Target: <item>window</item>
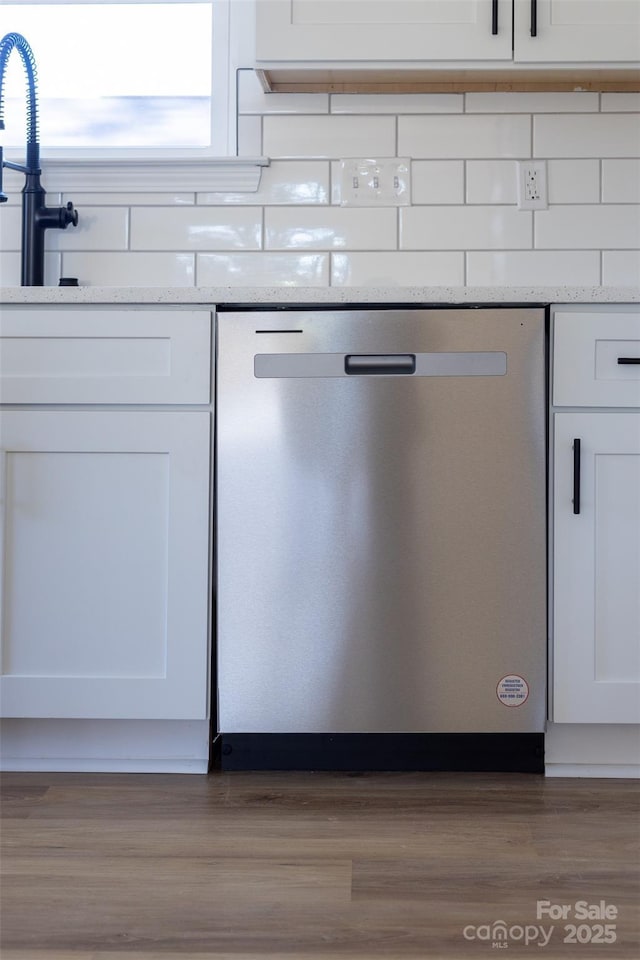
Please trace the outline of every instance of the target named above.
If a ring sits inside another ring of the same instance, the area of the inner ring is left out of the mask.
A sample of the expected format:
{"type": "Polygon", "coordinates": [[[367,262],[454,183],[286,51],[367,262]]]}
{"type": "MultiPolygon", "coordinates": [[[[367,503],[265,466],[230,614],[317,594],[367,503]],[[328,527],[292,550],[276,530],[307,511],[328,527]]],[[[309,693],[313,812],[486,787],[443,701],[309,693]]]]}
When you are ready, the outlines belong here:
{"type": "MultiPolygon", "coordinates": [[[[40,138],[44,156],[208,156],[232,153],[234,124],[229,123],[228,0],[68,0],[22,0],[0,4],[0,35],[14,31],[24,35],[32,47],[37,64],[40,111],[40,138]]],[[[25,76],[20,58],[15,52],[10,58],[5,85],[5,118],[4,147],[21,150],[25,141],[25,76]]]]}

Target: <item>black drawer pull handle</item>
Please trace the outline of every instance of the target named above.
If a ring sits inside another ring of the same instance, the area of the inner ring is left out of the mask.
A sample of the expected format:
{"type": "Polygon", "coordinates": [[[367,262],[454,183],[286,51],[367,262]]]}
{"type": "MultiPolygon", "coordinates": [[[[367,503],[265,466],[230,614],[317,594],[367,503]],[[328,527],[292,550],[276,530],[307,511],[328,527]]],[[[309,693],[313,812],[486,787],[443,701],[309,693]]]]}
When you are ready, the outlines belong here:
{"type": "Polygon", "coordinates": [[[573,442],[573,514],[576,515],[580,514],[580,486],[581,464],[581,440],[577,438],[573,442]]]}
{"type": "Polygon", "coordinates": [[[492,0],[492,31],[491,31],[494,36],[498,34],[498,0],[492,0]]]}
{"type": "Polygon", "coordinates": [[[537,37],[537,0],[531,0],[530,31],[532,37],[537,37]]]}
{"type": "Polygon", "coordinates": [[[619,357],[617,361],[618,365],[640,365],[640,357],[619,357]]]}

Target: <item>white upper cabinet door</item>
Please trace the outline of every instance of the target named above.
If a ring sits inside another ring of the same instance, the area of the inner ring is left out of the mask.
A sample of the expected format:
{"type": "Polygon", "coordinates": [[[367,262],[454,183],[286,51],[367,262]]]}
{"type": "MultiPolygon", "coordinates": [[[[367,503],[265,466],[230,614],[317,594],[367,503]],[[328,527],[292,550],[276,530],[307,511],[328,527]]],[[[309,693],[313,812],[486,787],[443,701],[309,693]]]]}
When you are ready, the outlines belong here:
{"type": "Polygon", "coordinates": [[[554,530],[553,721],[564,723],[640,723],[640,412],[555,413],[554,530]],[[580,462],[574,461],[575,440],[580,440],[580,462]],[[575,496],[574,479],[579,482],[579,498],[575,496]]]}
{"type": "Polygon", "coordinates": [[[0,686],[3,716],[13,717],[168,719],[205,719],[208,712],[208,605],[210,416],[208,412],[143,412],[1,411],[0,479],[2,487],[0,686]]]}
{"type": "Polygon", "coordinates": [[[600,62],[637,64],[640,59],[640,0],[537,0],[536,4],[528,0],[514,0],[514,58],[516,62],[596,63],[600,62]]]}
{"type": "Polygon", "coordinates": [[[512,22],[512,0],[374,0],[257,0],[257,61],[262,62],[311,62],[352,61],[356,62],[413,61],[423,64],[428,61],[512,60],[511,28],[512,22]]]}

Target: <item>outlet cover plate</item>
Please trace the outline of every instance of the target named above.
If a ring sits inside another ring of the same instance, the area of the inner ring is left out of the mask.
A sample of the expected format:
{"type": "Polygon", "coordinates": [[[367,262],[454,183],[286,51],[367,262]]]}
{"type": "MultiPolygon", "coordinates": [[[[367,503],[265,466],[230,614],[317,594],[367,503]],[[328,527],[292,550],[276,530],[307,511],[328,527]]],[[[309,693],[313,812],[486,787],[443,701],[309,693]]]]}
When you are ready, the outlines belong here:
{"type": "Polygon", "coordinates": [[[410,158],[354,159],[340,160],[341,183],[340,206],[390,206],[409,205],[411,201],[411,162],[410,158]]]}
{"type": "Polygon", "coordinates": [[[517,205],[519,210],[534,210],[547,209],[548,205],[547,184],[547,170],[546,159],[532,159],[517,162],[517,205]]]}

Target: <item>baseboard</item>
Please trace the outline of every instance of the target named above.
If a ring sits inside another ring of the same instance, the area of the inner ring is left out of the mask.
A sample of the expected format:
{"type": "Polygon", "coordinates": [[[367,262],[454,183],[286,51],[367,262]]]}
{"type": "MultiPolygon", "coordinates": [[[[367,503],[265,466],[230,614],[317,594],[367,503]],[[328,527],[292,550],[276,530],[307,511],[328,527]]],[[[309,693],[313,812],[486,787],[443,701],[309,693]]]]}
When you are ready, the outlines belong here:
{"type": "Polygon", "coordinates": [[[640,726],[633,724],[570,724],[548,723],[546,737],[546,759],[545,774],[550,777],[640,778],[640,726]]]}
{"type": "Polygon", "coordinates": [[[567,763],[561,764],[547,763],[545,769],[545,775],[550,778],[570,778],[635,779],[640,778],[640,764],[595,764],[567,763]]]}
{"type": "Polygon", "coordinates": [[[0,759],[0,772],[53,772],[76,773],[160,773],[183,774],[206,774],[208,770],[208,761],[202,760],[195,761],[166,759],[162,758],[127,760],[123,759],[97,760],[90,758],[78,758],[71,760],[67,758],[23,759],[9,757],[0,759]]]}
{"type": "Polygon", "coordinates": [[[137,773],[206,773],[209,765],[209,721],[45,720],[11,718],[0,722],[0,771],[137,773]]]}

